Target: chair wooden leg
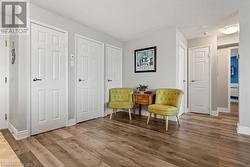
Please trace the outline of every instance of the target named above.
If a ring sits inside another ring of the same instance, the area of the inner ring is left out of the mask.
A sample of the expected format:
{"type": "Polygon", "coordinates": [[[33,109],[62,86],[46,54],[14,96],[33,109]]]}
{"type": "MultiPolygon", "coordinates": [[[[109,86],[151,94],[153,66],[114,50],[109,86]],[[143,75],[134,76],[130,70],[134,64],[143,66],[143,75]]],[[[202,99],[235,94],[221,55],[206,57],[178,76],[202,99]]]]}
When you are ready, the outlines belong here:
{"type": "Polygon", "coordinates": [[[168,116],[165,116],[166,126],[166,131],[168,131],[168,116]]]}
{"type": "Polygon", "coordinates": [[[147,126],[149,124],[151,117],[151,113],[149,113],[147,121],[147,126]]]}
{"type": "Polygon", "coordinates": [[[177,121],[178,126],[180,126],[180,123],[178,115],[177,117],[176,115],[177,121]]]}
{"type": "Polygon", "coordinates": [[[131,109],[129,109],[129,119],[131,120],[132,119],[131,116],[131,109]]]}
{"type": "Polygon", "coordinates": [[[110,112],[110,119],[112,119],[112,115],[114,110],[113,108],[110,112]]]}

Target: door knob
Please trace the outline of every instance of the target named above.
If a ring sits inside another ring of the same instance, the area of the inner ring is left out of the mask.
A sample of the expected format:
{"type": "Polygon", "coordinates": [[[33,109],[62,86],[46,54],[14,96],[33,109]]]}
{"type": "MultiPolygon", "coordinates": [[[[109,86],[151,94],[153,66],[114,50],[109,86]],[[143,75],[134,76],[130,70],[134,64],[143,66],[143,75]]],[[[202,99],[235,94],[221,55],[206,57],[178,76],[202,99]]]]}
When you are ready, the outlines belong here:
{"type": "Polygon", "coordinates": [[[108,80],[108,82],[112,82],[112,80],[108,80]]]}
{"type": "Polygon", "coordinates": [[[196,82],[196,80],[191,80],[191,82],[196,82]]]}
{"type": "Polygon", "coordinates": [[[84,79],[80,79],[79,77],[78,81],[81,82],[86,80],[84,79]]]}
{"type": "Polygon", "coordinates": [[[38,78],[34,78],[33,81],[41,81],[43,79],[38,78]]]}

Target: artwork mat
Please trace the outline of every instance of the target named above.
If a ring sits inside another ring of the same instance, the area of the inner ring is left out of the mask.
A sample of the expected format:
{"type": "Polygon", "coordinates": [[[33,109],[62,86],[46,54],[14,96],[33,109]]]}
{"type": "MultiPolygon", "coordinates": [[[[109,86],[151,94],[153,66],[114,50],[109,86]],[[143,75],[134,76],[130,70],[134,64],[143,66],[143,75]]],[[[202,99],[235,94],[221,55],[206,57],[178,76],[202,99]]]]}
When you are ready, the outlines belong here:
{"type": "Polygon", "coordinates": [[[135,73],[153,72],[156,72],[156,53],[157,51],[156,46],[154,47],[145,48],[141,49],[135,50],[134,55],[134,63],[135,73]],[[150,60],[151,59],[153,60],[150,60]]]}

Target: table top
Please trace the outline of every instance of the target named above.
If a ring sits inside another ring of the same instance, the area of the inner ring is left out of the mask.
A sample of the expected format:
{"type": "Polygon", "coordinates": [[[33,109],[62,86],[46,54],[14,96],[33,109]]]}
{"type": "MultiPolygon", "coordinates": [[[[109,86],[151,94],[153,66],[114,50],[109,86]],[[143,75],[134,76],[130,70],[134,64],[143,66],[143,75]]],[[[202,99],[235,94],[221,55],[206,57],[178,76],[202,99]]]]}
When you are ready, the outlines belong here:
{"type": "Polygon", "coordinates": [[[154,96],[154,94],[152,93],[150,94],[146,93],[142,94],[138,93],[134,93],[135,96],[154,96]]]}

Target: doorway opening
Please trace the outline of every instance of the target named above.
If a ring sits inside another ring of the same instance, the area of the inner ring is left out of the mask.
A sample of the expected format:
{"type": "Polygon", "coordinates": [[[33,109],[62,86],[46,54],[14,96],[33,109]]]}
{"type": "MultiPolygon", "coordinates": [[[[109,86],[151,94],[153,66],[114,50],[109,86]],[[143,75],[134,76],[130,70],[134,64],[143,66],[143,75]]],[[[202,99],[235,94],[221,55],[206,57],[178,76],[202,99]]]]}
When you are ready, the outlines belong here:
{"type": "Polygon", "coordinates": [[[239,86],[239,33],[228,35],[216,35],[203,37],[189,40],[188,43],[189,48],[188,57],[188,64],[189,68],[188,75],[188,86],[189,94],[188,99],[189,103],[189,111],[196,113],[212,115],[217,116],[221,112],[227,113],[234,112],[238,112],[239,86]]]}
{"type": "Polygon", "coordinates": [[[217,55],[218,61],[218,74],[217,78],[218,92],[218,104],[217,102],[218,108],[218,112],[238,112],[238,108],[239,90],[239,49],[238,44],[235,44],[235,46],[223,46],[225,47],[219,46],[218,49],[218,57],[217,55]]]}

